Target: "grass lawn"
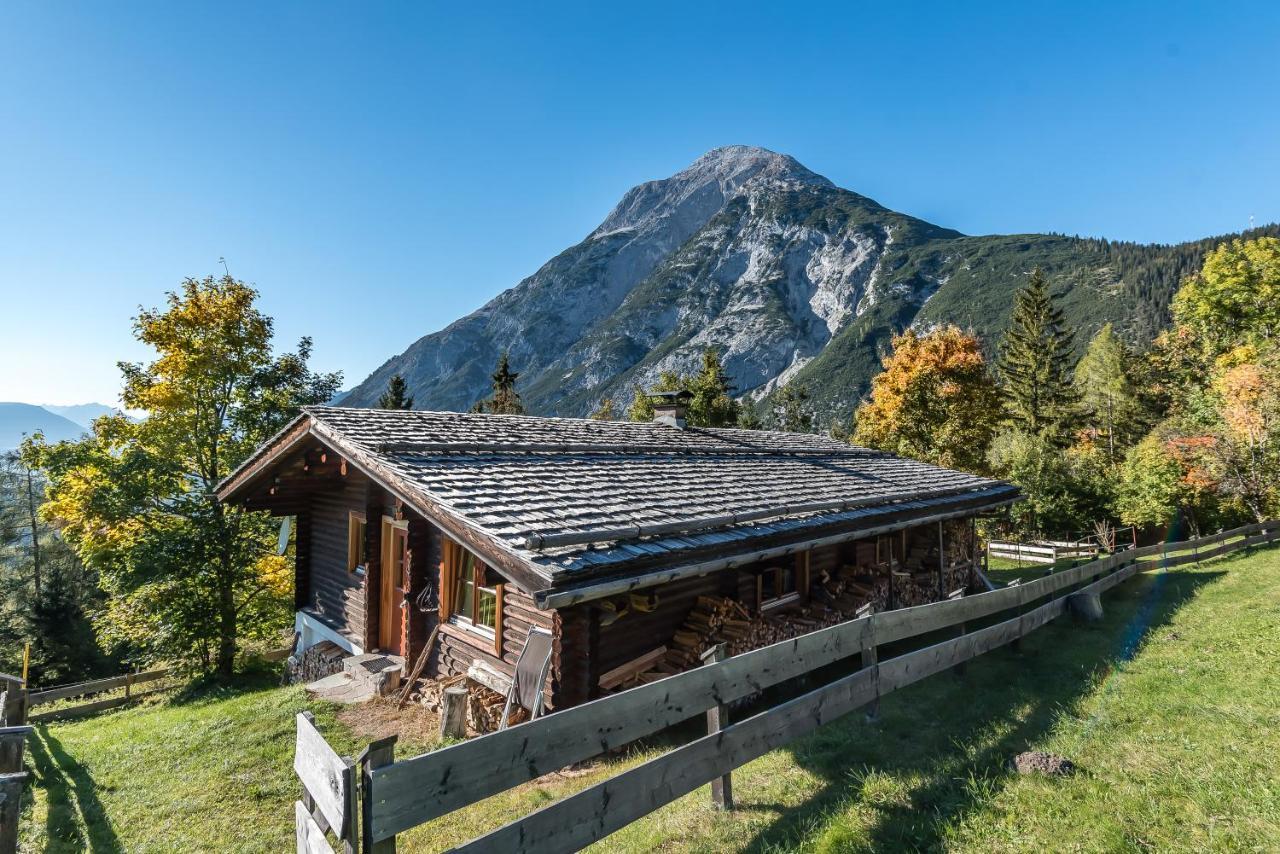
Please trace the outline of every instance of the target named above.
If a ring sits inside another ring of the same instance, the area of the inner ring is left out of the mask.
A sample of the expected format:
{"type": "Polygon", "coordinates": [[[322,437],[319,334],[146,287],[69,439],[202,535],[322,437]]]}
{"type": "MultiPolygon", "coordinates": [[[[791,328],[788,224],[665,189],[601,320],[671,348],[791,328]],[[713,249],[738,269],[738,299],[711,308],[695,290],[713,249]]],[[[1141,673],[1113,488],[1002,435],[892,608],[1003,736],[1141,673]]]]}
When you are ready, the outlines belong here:
{"type": "MultiPolygon", "coordinates": [[[[1085,628],[1062,620],[1024,639],[1022,653],[1002,649],[969,664],[965,676],[940,675],[885,698],[876,723],[853,714],[784,749],[771,753],[734,773],[735,813],[715,813],[704,788],[621,831],[598,846],[601,850],[776,851],[935,850],[981,851],[1280,850],[1280,577],[1280,548],[1137,577],[1106,594],[1106,620],[1085,628]],[[1028,748],[1064,754],[1080,767],[1073,778],[1022,777],[1007,771],[1008,759],[1028,748]]],[[[291,770],[293,714],[310,707],[335,748],[354,754],[362,742],[327,706],[309,703],[297,688],[278,688],[264,675],[233,690],[208,688],[92,719],[40,728],[31,752],[38,780],[22,823],[23,851],[250,851],[290,849],[296,783],[291,770]]],[[[401,836],[401,851],[436,850],[470,837],[643,758],[652,748],[610,763],[545,778],[401,836]]],[[[409,756],[427,746],[427,737],[404,739],[398,755],[409,756]]]]}

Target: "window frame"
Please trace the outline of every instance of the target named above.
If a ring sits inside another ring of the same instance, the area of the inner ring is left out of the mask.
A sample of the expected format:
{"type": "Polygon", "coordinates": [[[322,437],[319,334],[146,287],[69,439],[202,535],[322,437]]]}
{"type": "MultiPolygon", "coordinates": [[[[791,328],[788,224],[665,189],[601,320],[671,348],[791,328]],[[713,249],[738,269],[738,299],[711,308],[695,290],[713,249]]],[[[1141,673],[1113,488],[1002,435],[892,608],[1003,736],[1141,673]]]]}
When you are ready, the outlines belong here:
{"type": "Polygon", "coordinates": [[[789,568],[782,564],[768,567],[756,575],[756,601],[757,611],[761,613],[799,603],[807,599],[807,593],[809,585],[809,551],[796,553],[793,566],[789,568]],[[765,599],[764,590],[765,574],[772,574],[774,592],[781,590],[789,569],[794,588],[765,599]]]}
{"type": "Polygon", "coordinates": [[[369,552],[367,521],[367,516],[365,512],[352,510],[348,516],[347,572],[352,574],[363,575],[367,572],[369,552]]]}
{"type": "Polygon", "coordinates": [[[441,590],[448,592],[441,600],[441,616],[442,620],[490,642],[495,655],[501,657],[503,646],[503,616],[505,592],[505,581],[496,581],[491,584],[486,583],[490,578],[501,579],[500,575],[478,556],[451,540],[447,540],[441,570],[441,590]],[[493,626],[478,621],[481,610],[482,594],[493,598],[493,626]],[[463,583],[472,586],[470,613],[463,613],[460,607],[463,583]],[[472,563],[472,580],[464,581],[462,570],[468,558],[472,563]]]}

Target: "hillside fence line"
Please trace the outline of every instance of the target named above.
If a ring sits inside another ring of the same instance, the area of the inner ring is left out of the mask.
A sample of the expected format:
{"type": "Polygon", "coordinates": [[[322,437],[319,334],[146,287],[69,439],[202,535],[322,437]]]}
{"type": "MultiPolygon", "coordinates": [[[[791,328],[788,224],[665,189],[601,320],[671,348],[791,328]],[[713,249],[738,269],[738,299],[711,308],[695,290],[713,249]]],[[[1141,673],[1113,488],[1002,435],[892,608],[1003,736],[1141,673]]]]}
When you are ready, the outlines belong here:
{"type": "Polygon", "coordinates": [[[925,605],[877,613],[728,658],[711,657],[706,665],[500,731],[396,762],[394,736],[371,744],[356,761],[336,755],[305,714],[299,716],[295,764],[304,792],[296,807],[298,852],[333,852],[327,832],[339,838],[343,852],[393,852],[400,833],[541,776],[596,757],[706,713],[708,734],[548,805],[451,850],[463,852],[558,852],[582,849],[699,787],[712,784],[713,804],[732,808],[727,776],[734,769],[858,708],[876,709],[879,698],[904,687],[1017,640],[1067,612],[1088,620],[1101,616],[1101,594],[1139,572],[1177,566],[1280,540],[1280,521],[1252,524],[1206,537],[1127,550],[990,591],[925,605]],[[859,670],[738,722],[725,720],[725,705],[855,656],[861,659],[859,670]],[[947,631],[955,635],[882,661],[879,647],[947,631]],[[977,629],[971,624],[1002,617],[977,629]]]}

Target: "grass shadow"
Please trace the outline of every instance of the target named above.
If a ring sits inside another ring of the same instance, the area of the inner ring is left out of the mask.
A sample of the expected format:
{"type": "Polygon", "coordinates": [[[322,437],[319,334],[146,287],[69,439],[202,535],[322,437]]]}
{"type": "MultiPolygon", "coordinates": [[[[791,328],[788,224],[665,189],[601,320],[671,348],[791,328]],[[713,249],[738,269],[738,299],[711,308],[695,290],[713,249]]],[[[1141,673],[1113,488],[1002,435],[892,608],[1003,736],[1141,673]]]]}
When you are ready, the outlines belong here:
{"type": "Polygon", "coordinates": [[[1000,648],[969,663],[963,677],[943,673],[882,699],[880,719],[871,723],[858,711],[789,747],[795,763],[822,781],[814,794],[756,832],[745,847],[750,851],[789,850],[813,842],[812,834],[820,827],[823,850],[886,850],[932,851],[944,848],[946,829],[1010,781],[1009,761],[1047,736],[1061,716],[1068,715],[1126,661],[1202,587],[1225,573],[1221,572],[1144,574],[1113,589],[1105,596],[1103,622],[1083,627],[1063,618],[1023,639],[1022,653],[1000,648]],[[840,821],[840,808],[861,801],[875,812],[870,828],[840,821]]]}
{"type": "Polygon", "coordinates": [[[276,690],[281,686],[280,665],[268,662],[252,662],[243,667],[229,681],[215,674],[209,674],[198,676],[176,690],[167,700],[168,705],[182,706],[200,703],[216,702],[239,696],[276,690]]]}
{"type": "Polygon", "coordinates": [[[47,799],[46,842],[45,851],[90,851],[96,854],[115,854],[124,850],[98,796],[98,788],[90,773],[65,751],[60,741],[51,734],[46,726],[38,726],[28,740],[28,751],[36,776],[36,784],[44,790],[47,799]]]}

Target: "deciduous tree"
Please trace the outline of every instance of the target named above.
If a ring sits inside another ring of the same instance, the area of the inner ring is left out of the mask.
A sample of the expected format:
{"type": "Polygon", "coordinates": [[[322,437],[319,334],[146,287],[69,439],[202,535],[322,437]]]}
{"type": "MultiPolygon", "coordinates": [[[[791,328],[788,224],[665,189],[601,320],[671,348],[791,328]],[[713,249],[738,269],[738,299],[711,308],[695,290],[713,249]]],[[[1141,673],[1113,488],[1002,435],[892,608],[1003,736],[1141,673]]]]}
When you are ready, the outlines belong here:
{"type": "Polygon", "coordinates": [[[1128,364],[1131,357],[1127,349],[1115,334],[1112,325],[1107,322],[1090,342],[1074,373],[1074,382],[1086,417],[1092,424],[1093,431],[1104,444],[1110,462],[1116,462],[1118,455],[1131,443],[1131,433],[1137,417],[1138,401],[1129,380],[1128,364]]]}
{"type": "Polygon", "coordinates": [[[311,340],[303,338],[296,351],[272,355],[273,323],[255,307],[256,291],[229,277],[186,280],[161,309],[140,312],[133,325],[136,338],[156,351],[150,363],[122,363],[125,407],[146,412],[141,422],[118,415],[97,419],[92,434],[82,441],[28,447],[27,454],[47,472],[50,481],[44,513],[57,522],[84,563],[97,571],[108,597],[102,621],[109,636],[125,640],[154,657],[167,657],[230,674],[241,640],[271,635],[286,626],[289,602],[275,550],[277,525],[267,516],[222,504],[214,487],[259,444],[276,432],[304,406],[329,400],[340,384],[340,374],[315,374],[308,368],[311,340]]]}
{"type": "Polygon", "coordinates": [[[883,359],[884,370],[872,380],[870,397],[856,410],[854,442],[934,464],[974,472],[987,471],[986,453],[1001,421],[1000,398],[983,356],[980,339],[949,325],[922,336],[910,330],[893,339],[893,351],[883,359]]]}

